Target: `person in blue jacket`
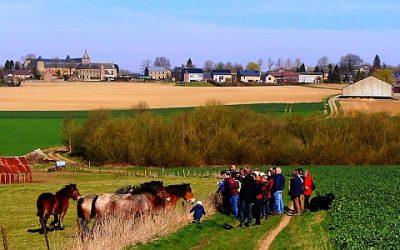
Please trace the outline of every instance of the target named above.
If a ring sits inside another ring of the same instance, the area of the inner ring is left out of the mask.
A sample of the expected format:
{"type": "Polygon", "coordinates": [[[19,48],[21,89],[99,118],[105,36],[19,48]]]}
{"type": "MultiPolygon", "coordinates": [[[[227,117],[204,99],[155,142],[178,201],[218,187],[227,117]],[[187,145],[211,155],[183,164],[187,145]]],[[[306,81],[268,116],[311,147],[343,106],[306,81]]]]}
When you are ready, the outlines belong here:
{"type": "Polygon", "coordinates": [[[193,223],[201,223],[201,221],[200,221],[203,215],[207,214],[206,213],[201,201],[197,201],[196,205],[190,210],[190,213],[194,212],[193,217],[193,223]]]}

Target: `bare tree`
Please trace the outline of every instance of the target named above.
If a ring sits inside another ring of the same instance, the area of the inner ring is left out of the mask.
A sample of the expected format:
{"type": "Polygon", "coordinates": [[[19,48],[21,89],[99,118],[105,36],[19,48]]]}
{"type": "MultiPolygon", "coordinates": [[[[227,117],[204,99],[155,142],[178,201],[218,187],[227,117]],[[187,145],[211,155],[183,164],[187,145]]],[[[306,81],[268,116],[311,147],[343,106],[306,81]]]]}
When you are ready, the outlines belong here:
{"type": "Polygon", "coordinates": [[[297,57],[294,62],[294,66],[297,68],[299,68],[301,66],[302,62],[300,58],[298,57],[297,57]]]}
{"type": "Polygon", "coordinates": [[[231,70],[231,72],[234,68],[234,65],[230,62],[228,62],[226,63],[224,68],[227,70],[231,70]]]}
{"type": "Polygon", "coordinates": [[[272,59],[272,58],[268,58],[267,63],[268,71],[272,71],[271,70],[274,65],[274,63],[272,59]]]}
{"type": "Polygon", "coordinates": [[[262,67],[264,62],[263,63],[263,58],[262,60],[261,58],[257,60],[257,64],[259,65],[259,70],[262,71],[262,67]]]}
{"type": "Polygon", "coordinates": [[[225,66],[223,62],[220,62],[215,65],[215,69],[219,70],[223,70],[225,66]]]}
{"type": "Polygon", "coordinates": [[[152,61],[150,59],[147,59],[143,60],[140,66],[141,66],[141,71],[144,72],[146,68],[152,65],[152,61]]]}
{"type": "Polygon", "coordinates": [[[159,56],[161,57],[156,57],[154,60],[154,66],[163,67],[167,69],[170,69],[171,67],[170,60],[167,58],[163,56],[159,56]]]}
{"type": "Polygon", "coordinates": [[[345,56],[341,57],[339,64],[340,64],[340,67],[348,72],[352,72],[355,68],[356,67],[361,66],[361,65],[363,62],[363,60],[357,55],[349,53],[345,56]]]}
{"type": "Polygon", "coordinates": [[[236,71],[243,70],[244,69],[243,65],[239,63],[235,63],[234,66],[235,71],[238,72],[236,71]]]}
{"type": "Polygon", "coordinates": [[[317,64],[321,69],[325,69],[325,67],[329,64],[329,60],[328,57],[324,56],[322,57],[318,60],[317,64]]]}
{"type": "Polygon", "coordinates": [[[214,62],[210,60],[208,60],[204,62],[204,66],[203,67],[204,71],[208,72],[214,69],[214,62]]]}
{"type": "Polygon", "coordinates": [[[286,69],[291,69],[292,68],[292,64],[293,64],[291,59],[290,58],[286,58],[288,59],[286,60],[284,65],[286,69]]]}
{"type": "Polygon", "coordinates": [[[279,57],[275,63],[275,65],[277,69],[281,69],[283,67],[284,63],[283,64],[283,59],[280,58],[279,57]]]}

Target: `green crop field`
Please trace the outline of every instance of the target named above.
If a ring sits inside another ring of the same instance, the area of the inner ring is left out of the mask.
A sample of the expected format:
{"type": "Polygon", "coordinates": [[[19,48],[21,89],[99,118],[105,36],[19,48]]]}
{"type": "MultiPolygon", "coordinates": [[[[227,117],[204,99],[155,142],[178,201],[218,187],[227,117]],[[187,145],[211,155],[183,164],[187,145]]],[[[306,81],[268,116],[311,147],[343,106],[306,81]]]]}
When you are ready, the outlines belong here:
{"type": "MultiPolygon", "coordinates": [[[[42,149],[61,144],[60,129],[65,117],[73,117],[82,122],[86,119],[90,111],[39,111],[35,112],[25,111],[0,111],[0,155],[22,155],[38,148],[42,149]]],[[[310,103],[278,104],[261,104],[233,105],[230,107],[241,109],[250,109],[256,112],[281,116],[287,114],[296,114],[300,115],[319,114],[323,113],[323,103],[310,103]]],[[[179,112],[186,112],[191,111],[195,108],[178,108],[156,109],[151,110],[154,114],[162,116],[167,118],[179,112]]],[[[124,116],[128,115],[133,111],[125,110],[111,110],[112,116],[124,116]]]]}
{"type": "MultiPolygon", "coordinates": [[[[319,166],[315,167],[302,167],[310,169],[318,187],[313,195],[332,193],[336,196],[331,210],[312,213],[308,212],[301,216],[294,217],[286,229],[281,232],[272,245],[272,249],[386,249],[394,249],[400,245],[400,234],[398,206],[400,199],[397,194],[400,183],[400,166],[319,166]]],[[[45,249],[44,237],[36,233],[28,233],[27,229],[37,229],[39,225],[36,215],[35,201],[38,195],[43,192],[55,192],[64,185],[70,183],[77,183],[81,194],[92,193],[110,192],[121,186],[138,183],[154,179],[147,177],[138,177],[130,175],[125,175],[123,171],[112,174],[62,172],[48,173],[36,168],[34,175],[34,182],[29,184],[18,184],[0,186],[0,198],[1,202],[0,213],[0,223],[6,226],[7,234],[11,249],[45,249]]],[[[237,223],[230,218],[217,213],[209,218],[200,226],[190,224],[178,231],[151,243],[137,246],[140,249],[178,249],[192,246],[200,243],[199,249],[220,249],[228,247],[235,247],[239,249],[253,249],[264,234],[276,226],[279,222],[279,217],[272,217],[268,220],[263,220],[261,227],[253,226],[248,229],[235,227],[237,223]],[[234,226],[231,230],[226,230],[226,225],[234,226]],[[245,240],[252,235],[252,240],[245,240]]],[[[203,199],[216,190],[216,178],[211,176],[206,178],[198,176],[192,177],[199,168],[173,168],[167,170],[166,175],[170,175],[175,172],[174,177],[161,178],[166,184],[188,182],[192,184],[193,191],[197,198],[203,199]],[[184,171],[186,176],[176,176],[184,171]]],[[[66,241],[75,235],[76,225],[76,203],[71,201],[71,207],[67,214],[65,221],[66,230],[53,232],[49,234],[50,243],[54,245],[58,241],[66,241]]],[[[282,167],[287,181],[290,172],[295,167],[282,167]]],[[[221,168],[210,168],[200,170],[205,173],[218,172],[221,168]]],[[[124,170],[131,174],[137,171],[143,174],[144,168],[124,170]]],[[[285,205],[288,205],[288,197],[284,191],[285,205]]],[[[161,169],[152,169],[153,173],[161,169]]]]}

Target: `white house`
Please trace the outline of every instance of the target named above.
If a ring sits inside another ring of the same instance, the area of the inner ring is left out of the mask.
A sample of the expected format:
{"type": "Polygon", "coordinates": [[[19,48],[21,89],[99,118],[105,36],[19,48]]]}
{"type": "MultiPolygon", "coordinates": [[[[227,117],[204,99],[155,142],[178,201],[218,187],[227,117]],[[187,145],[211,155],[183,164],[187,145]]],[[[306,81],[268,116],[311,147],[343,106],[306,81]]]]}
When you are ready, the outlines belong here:
{"type": "Polygon", "coordinates": [[[204,76],[203,71],[202,69],[192,68],[184,68],[182,72],[183,76],[182,78],[184,82],[201,82],[204,80],[204,76]]]}
{"type": "Polygon", "coordinates": [[[323,74],[320,72],[300,72],[299,75],[299,83],[319,83],[323,81],[323,74]]]}
{"type": "Polygon", "coordinates": [[[227,81],[232,81],[232,75],[230,70],[212,70],[211,72],[211,76],[213,81],[219,83],[225,83],[227,81]]]}

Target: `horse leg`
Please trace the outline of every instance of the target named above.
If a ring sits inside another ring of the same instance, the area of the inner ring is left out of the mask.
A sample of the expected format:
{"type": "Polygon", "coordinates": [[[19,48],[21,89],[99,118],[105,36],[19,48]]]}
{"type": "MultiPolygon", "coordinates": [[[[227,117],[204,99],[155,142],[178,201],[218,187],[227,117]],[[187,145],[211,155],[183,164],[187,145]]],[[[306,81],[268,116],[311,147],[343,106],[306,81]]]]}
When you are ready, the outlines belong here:
{"type": "Polygon", "coordinates": [[[61,215],[59,215],[58,222],[58,229],[60,230],[64,230],[63,225],[62,227],[62,222],[64,218],[65,214],[66,213],[61,213],[61,215]]]}
{"type": "Polygon", "coordinates": [[[46,225],[44,217],[40,216],[39,219],[39,223],[40,221],[41,228],[39,232],[41,233],[39,234],[43,234],[46,233],[46,225]]]}

